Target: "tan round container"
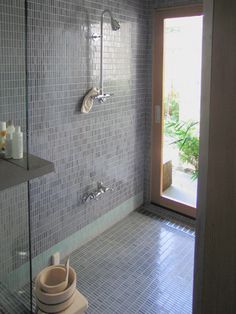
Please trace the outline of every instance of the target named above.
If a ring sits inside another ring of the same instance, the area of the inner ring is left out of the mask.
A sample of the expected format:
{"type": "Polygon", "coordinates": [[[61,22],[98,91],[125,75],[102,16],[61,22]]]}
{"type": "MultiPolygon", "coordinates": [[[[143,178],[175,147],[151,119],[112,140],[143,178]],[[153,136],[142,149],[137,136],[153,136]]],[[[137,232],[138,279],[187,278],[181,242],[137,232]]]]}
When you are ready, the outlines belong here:
{"type": "Polygon", "coordinates": [[[44,312],[49,313],[57,313],[61,312],[65,310],[69,307],[71,306],[74,301],[75,297],[75,290],[74,292],[70,298],[65,301],[61,303],[55,304],[47,304],[43,303],[36,298],[36,302],[39,309],[44,312]]]}
{"type": "MultiPolygon", "coordinates": [[[[75,272],[73,268],[71,266],[69,269],[68,284],[65,290],[57,293],[48,293],[42,290],[40,285],[39,282],[39,278],[41,273],[37,276],[35,284],[35,295],[38,301],[41,303],[48,305],[57,305],[61,303],[65,302],[71,298],[74,293],[76,289],[76,285],[77,277],[75,272]]],[[[49,266],[52,267],[65,267],[62,265],[58,265],[56,266],[49,266]]]]}
{"type": "Polygon", "coordinates": [[[66,281],[66,271],[64,267],[57,267],[53,266],[55,267],[48,267],[41,272],[39,277],[38,278],[38,282],[41,289],[42,290],[48,293],[57,293],[61,292],[65,290],[68,284],[68,281],[66,281]]]}

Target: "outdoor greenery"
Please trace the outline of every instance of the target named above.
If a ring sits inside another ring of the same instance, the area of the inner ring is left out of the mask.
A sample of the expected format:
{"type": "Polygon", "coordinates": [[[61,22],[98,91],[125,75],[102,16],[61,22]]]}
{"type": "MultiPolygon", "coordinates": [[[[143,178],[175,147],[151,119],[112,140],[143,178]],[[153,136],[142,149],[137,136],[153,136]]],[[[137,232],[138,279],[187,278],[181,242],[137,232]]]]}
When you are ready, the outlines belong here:
{"type": "Polygon", "coordinates": [[[196,179],[198,176],[198,168],[199,146],[199,138],[196,133],[196,127],[199,123],[195,121],[180,122],[172,121],[167,121],[166,126],[166,132],[175,140],[170,144],[175,144],[179,150],[179,154],[180,158],[183,163],[191,164],[193,167],[192,179],[196,179]]]}
{"type": "Polygon", "coordinates": [[[199,138],[198,134],[197,129],[199,122],[195,121],[179,121],[179,109],[178,94],[172,89],[171,93],[167,97],[164,102],[165,108],[165,134],[169,135],[174,141],[170,144],[176,145],[179,151],[179,155],[180,159],[183,163],[189,164],[193,166],[192,178],[195,179],[198,177],[198,168],[199,146],[199,138]]]}

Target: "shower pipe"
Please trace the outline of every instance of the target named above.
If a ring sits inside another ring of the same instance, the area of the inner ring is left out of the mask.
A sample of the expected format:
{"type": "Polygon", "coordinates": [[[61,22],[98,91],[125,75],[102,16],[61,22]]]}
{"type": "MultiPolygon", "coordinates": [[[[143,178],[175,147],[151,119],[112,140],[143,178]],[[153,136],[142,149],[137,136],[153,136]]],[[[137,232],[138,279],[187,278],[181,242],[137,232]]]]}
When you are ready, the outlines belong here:
{"type": "Polygon", "coordinates": [[[100,54],[100,93],[98,96],[94,97],[100,101],[101,103],[105,101],[107,97],[109,97],[112,95],[108,94],[104,94],[103,85],[103,52],[104,48],[103,41],[104,35],[103,28],[104,20],[104,16],[107,12],[109,14],[111,21],[111,27],[113,31],[116,31],[120,29],[120,25],[118,21],[114,19],[112,14],[110,10],[107,9],[102,12],[101,17],[100,36],[96,35],[97,34],[92,35],[92,38],[95,39],[99,38],[101,39],[100,54]]]}

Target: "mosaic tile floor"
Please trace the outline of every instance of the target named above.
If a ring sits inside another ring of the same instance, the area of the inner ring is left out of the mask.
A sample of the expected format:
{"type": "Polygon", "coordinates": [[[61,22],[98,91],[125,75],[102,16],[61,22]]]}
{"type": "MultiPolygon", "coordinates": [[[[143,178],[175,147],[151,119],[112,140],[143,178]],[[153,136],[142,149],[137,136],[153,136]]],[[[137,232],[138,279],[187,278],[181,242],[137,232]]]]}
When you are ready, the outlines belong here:
{"type": "Polygon", "coordinates": [[[10,292],[0,281],[0,314],[30,314],[30,312],[27,308],[29,305],[29,284],[27,287],[25,291],[25,298],[23,295],[19,295],[16,293],[12,294],[14,293],[10,292]]]}
{"type": "Polygon", "coordinates": [[[78,288],[89,300],[89,308],[86,314],[131,314],[135,313],[146,314],[179,313],[179,314],[192,313],[193,258],[194,252],[194,228],[175,221],[161,218],[144,210],[134,212],[110,229],[95,239],[74,252],[71,256],[71,264],[76,269],[78,276],[78,288]]]}
{"type": "MultiPolygon", "coordinates": [[[[173,217],[163,218],[142,209],[134,212],[106,232],[74,252],[71,256],[71,265],[75,268],[78,275],[77,287],[87,298],[89,302],[89,308],[85,314],[159,314],[168,313],[190,314],[192,310],[193,259],[194,249],[194,227],[184,222],[177,222],[173,217]]],[[[0,285],[1,290],[0,299],[0,314],[30,313],[24,306],[29,303],[23,295],[15,296],[11,295],[0,285]]],[[[28,284],[26,296],[28,299],[28,284]]]]}

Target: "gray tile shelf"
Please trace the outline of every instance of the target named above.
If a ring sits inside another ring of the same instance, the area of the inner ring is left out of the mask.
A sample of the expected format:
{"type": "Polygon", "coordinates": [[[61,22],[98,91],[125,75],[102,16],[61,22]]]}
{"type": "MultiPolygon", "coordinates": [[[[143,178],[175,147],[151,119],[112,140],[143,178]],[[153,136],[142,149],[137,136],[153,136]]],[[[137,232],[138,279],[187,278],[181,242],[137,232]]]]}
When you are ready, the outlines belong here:
{"type": "Polygon", "coordinates": [[[30,154],[29,153],[28,162],[29,166],[29,170],[27,170],[27,158],[24,154],[24,158],[20,160],[12,160],[0,159],[0,191],[8,188],[28,181],[35,178],[45,175],[54,171],[54,164],[51,162],[30,154]]]}

